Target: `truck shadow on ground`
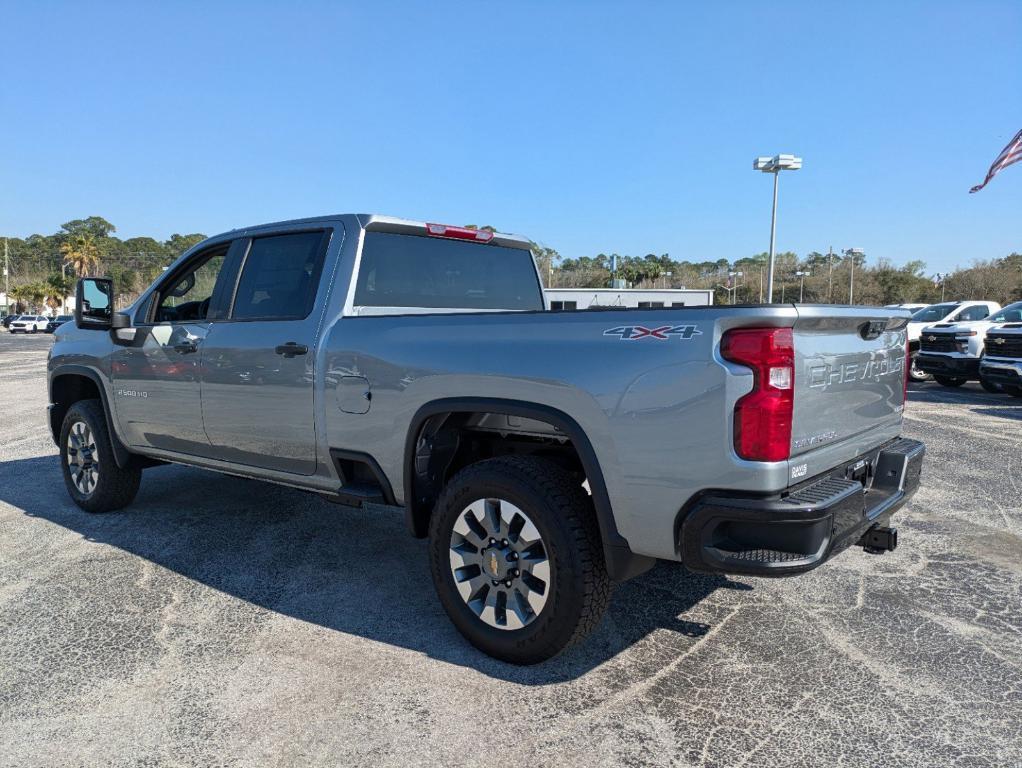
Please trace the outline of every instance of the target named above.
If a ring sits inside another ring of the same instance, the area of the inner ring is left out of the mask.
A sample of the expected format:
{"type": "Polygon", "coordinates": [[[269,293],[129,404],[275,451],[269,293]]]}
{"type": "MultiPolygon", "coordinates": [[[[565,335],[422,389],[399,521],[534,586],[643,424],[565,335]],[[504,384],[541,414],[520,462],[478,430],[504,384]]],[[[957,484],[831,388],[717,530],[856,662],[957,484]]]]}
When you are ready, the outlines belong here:
{"type": "MultiPolygon", "coordinates": [[[[85,513],[71,503],[62,484],[56,455],[0,463],[0,499],[32,516],[48,520],[93,541],[113,546],[198,582],[271,611],[342,632],[410,649],[440,660],[473,668],[490,676],[527,685],[542,685],[575,679],[627,649],[656,630],[668,630],[673,639],[662,663],[683,652],[709,630],[710,626],[678,617],[718,589],[751,590],[751,586],[722,577],[690,573],[679,565],[664,562],[646,574],[617,587],[608,613],[597,632],[581,645],[544,664],[523,668],[498,662],[473,649],[452,627],[435,596],[429,574],[427,544],[408,535],[401,512],[390,507],[363,511],[331,504],[313,495],[273,485],[175,465],[146,470],[138,498],[127,510],[99,515],[85,513]]],[[[665,654],[663,642],[656,655],[665,654]]]]}

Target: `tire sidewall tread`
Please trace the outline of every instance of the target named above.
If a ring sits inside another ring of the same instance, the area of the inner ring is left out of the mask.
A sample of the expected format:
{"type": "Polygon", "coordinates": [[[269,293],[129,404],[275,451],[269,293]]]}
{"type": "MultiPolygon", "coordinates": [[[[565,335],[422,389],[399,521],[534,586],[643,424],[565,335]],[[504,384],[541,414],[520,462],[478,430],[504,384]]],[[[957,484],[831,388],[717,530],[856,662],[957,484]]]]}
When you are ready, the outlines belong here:
{"type": "Polygon", "coordinates": [[[464,468],[449,481],[438,500],[430,522],[430,556],[432,575],[440,601],[457,629],[477,648],[496,658],[519,664],[534,664],[550,658],[595,630],[606,608],[611,586],[606,569],[595,515],[590,498],[571,476],[554,463],[533,457],[509,456],[481,461],[464,468]],[[458,593],[450,568],[449,553],[451,530],[458,515],[475,500],[493,497],[503,498],[521,507],[540,531],[551,567],[551,592],[540,616],[519,630],[503,630],[488,626],[472,612],[458,593]]]}
{"type": "Polygon", "coordinates": [[[87,512],[98,513],[120,509],[131,503],[137,494],[141,478],[141,470],[136,467],[122,468],[118,466],[113,451],[102,403],[97,399],[78,401],[72,404],[64,418],[60,431],[59,458],[66,488],[74,503],[87,512]],[[71,478],[66,456],[68,435],[73,424],[79,421],[86,423],[93,434],[99,459],[99,478],[96,489],[86,496],[78,490],[71,478]]]}

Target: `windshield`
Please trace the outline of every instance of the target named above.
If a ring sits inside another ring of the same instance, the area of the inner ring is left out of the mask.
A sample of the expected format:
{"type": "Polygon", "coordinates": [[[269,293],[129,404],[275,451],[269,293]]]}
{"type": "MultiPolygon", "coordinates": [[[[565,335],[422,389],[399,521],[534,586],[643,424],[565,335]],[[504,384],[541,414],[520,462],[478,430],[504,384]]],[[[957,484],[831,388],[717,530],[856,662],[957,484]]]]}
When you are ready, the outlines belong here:
{"type": "Polygon", "coordinates": [[[956,303],[944,303],[929,306],[916,312],[912,317],[912,322],[934,322],[942,320],[953,310],[958,306],[956,303]]]}
{"type": "Polygon", "coordinates": [[[988,319],[992,322],[1000,323],[1009,322],[1022,322],[1022,302],[1017,302],[1004,308],[988,319]]]}

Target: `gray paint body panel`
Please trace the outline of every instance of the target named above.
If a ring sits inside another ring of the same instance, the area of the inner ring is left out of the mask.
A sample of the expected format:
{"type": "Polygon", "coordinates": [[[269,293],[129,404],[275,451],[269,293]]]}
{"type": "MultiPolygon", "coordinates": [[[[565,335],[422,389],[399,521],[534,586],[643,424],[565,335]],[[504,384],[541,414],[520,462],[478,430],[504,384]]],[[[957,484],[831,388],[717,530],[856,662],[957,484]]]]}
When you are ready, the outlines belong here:
{"type": "MultiPolygon", "coordinates": [[[[776,306],[558,312],[509,312],[352,316],[350,290],[365,225],[394,229],[410,225],[398,219],[349,215],[305,220],[235,231],[205,241],[181,258],[213,244],[251,235],[315,227],[334,227],[313,314],[294,328],[303,338],[278,338],[273,322],[225,323],[224,342],[211,342],[202,364],[216,367],[207,377],[211,391],[223,388],[215,403],[216,421],[230,437],[229,450],[211,445],[193,452],[128,439],[135,427],[121,417],[127,407],[110,391],[110,363],[125,348],[113,344],[109,333],[62,326],[50,357],[51,378],[66,364],[86,365],[99,373],[112,403],[117,434],[141,454],[319,491],[337,490],[340,481],[328,454],[330,447],[365,452],[376,458],[401,504],[403,500],[406,433],[417,410],[432,401],[455,397],[524,401],[559,410],[579,424],[589,438],[603,473],[618,530],[636,553],[677,560],[675,527],[679,511],[697,492],[709,489],[777,493],[791,484],[790,464],[807,464],[809,476],[823,472],[897,435],[901,419],[901,392],[888,383],[849,388],[855,405],[846,413],[835,391],[819,398],[796,380],[796,430],[818,430],[818,407],[840,428],[843,439],[801,452],[792,462],[760,463],[740,460],[732,448],[734,403],[752,388],[751,371],[720,359],[718,342],[726,329],[744,326],[794,326],[799,367],[817,358],[893,350],[899,330],[869,346],[848,330],[863,309],[776,306]],[[280,390],[253,392],[260,384],[240,379],[261,356],[250,352],[290,340],[309,344],[309,354],[291,361],[296,370],[280,373],[280,390]],[[666,325],[693,325],[699,334],[627,340],[603,332],[620,326],[660,327],[666,325]],[[299,413],[275,403],[297,395],[299,413]],[[843,326],[832,333],[822,332],[829,318],[843,326]],[[281,428],[279,448],[265,432],[281,428]],[[295,430],[282,422],[297,418],[295,430]]],[[[862,318],[907,318],[907,313],[869,309],[862,318]]],[[[525,239],[501,236],[500,244],[527,248],[525,239]]],[[[153,287],[128,312],[137,319],[153,287]]],[[[206,336],[215,339],[222,323],[212,322],[206,336]]]]}

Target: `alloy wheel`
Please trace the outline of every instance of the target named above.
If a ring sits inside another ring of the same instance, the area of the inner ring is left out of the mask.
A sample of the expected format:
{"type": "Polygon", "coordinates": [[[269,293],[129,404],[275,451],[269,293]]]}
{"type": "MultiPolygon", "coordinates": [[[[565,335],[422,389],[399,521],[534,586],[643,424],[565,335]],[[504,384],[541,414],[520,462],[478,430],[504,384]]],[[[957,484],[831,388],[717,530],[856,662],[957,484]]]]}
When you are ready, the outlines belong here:
{"type": "Polygon", "coordinates": [[[99,479],[99,457],[94,435],[88,425],[82,421],[77,421],[72,426],[68,434],[66,453],[66,458],[72,481],[79,492],[87,496],[95,490],[99,479]]]}
{"type": "Polygon", "coordinates": [[[482,621],[494,628],[505,630],[520,629],[535,621],[547,602],[551,582],[550,565],[546,548],[538,530],[523,510],[504,499],[488,498],[475,501],[463,510],[454,525],[450,542],[450,567],[458,591],[465,603],[482,621]]]}

